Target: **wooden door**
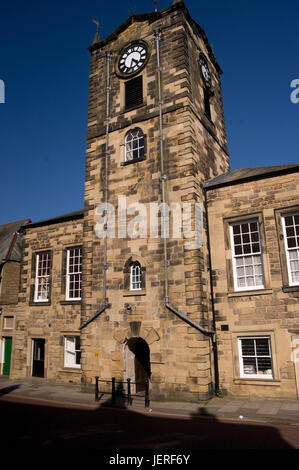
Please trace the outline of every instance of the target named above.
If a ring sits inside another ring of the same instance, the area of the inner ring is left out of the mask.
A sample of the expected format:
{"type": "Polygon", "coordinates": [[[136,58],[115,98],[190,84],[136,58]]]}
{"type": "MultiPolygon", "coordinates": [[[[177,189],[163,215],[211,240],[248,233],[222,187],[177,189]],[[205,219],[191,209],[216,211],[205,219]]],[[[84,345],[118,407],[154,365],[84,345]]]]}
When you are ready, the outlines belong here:
{"type": "Polygon", "coordinates": [[[12,340],[12,338],[11,337],[9,338],[4,338],[4,356],[3,371],[3,375],[9,376],[10,375],[11,361],[12,340]]]}
{"type": "Polygon", "coordinates": [[[135,349],[135,374],[136,388],[136,392],[145,391],[145,382],[150,376],[150,353],[149,348],[146,342],[143,339],[139,338],[136,342],[135,349]]]}

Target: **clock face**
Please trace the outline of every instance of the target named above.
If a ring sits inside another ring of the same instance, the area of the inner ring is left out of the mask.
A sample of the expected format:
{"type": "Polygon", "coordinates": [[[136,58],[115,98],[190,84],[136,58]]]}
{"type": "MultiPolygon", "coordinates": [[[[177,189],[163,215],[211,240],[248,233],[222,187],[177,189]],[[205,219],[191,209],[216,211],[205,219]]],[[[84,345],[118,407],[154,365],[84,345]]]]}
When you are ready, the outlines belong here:
{"type": "Polygon", "coordinates": [[[122,52],[118,62],[118,68],[120,73],[124,75],[129,75],[135,73],[141,69],[144,65],[147,59],[148,55],[147,48],[145,44],[140,43],[136,43],[129,46],[122,52]]]}
{"type": "Polygon", "coordinates": [[[202,56],[201,55],[199,59],[201,72],[204,79],[205,83],[207,87],[211,88],[211,77],[207,63],[204,57],[202,56]]]}

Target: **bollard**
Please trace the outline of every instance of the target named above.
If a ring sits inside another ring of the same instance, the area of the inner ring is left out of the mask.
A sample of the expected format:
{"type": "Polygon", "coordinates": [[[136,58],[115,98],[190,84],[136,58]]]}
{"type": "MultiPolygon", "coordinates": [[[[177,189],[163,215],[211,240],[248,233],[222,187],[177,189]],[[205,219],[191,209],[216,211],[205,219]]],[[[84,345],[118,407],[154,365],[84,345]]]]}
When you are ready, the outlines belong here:
{"type": "Polygon", "coordinates": [[[97,375],[95,378],[95,401],[98,401],[99,399],[98,383],[98,381],[99,377],[97,375]]]}
{"type": "Polygon", "coordinates": [[[129,377],[127,380],[127,401],[129,405],[132,405],[131,388],[131,380],[129,377]]]}
{"type": "Polygon", "coordinates": [[[149,407],[150,403],[149,396],[149,381],[150,380],[146,379],[145,384],[145,407],[149,407]]]}
{"type": "Polygon", "coordinates": [[[115,379],[113,376],[112,381],[112,404],[114,405],[116,402],[116,396],[115,383],[115,379]]]}

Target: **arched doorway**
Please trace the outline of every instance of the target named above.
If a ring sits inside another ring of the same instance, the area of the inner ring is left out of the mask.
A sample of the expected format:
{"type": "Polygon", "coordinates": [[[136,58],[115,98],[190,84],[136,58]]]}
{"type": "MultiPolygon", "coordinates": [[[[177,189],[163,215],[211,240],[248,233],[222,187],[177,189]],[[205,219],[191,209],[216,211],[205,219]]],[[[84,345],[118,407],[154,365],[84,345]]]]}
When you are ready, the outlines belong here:
{"type": "Polygon", "coordinates": [[[132,384],[132,391],[137,393],[145,390],[145,381],[150,378],[151,373],[150,368],[150,350],[148,345],[146,341],[139,337],[135,337],[128,340],[125,347],[125,372],[126,378],[130,378],[132,382],[137,382],[136,387],[132,384]]]}

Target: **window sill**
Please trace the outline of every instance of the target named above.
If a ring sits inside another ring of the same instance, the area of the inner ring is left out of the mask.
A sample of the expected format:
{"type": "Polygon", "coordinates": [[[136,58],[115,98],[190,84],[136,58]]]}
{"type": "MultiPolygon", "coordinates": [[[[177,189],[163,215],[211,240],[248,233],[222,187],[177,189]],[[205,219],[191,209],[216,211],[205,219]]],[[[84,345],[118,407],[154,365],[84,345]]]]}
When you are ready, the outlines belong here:
{"type": "Polygon", "coordinates": [[[49,306],[51,305],[51,301],[30,301],[29,304],[29,306],[40,306],[38,307],[45,306],[49,306]]]}
{"type": "Polygon", "coordinates": [[[125,291],[123,294],[124,297],[131,296],[142,296],[146,295],[146,290],[144,289],[140,289],[142,290],[129,291],[125,291]]]}
{"type": "Polygon", "coordinates": [[[214,129],[215,127],[215,125],[212,120],[211,117],[210,117],[205,113],[204,112],[204,117],[207,121],[209,124],[209,125],[213,126],[214,129]]]}
{"type": "Polygon", "coordinates": [[[238,291],[228,292],[227,297],[228,295],[228,298],[238,297],[245,296],[262,295],[266,295],[274,293],[272,289],[258,289],[256,290],[238,291]]]}
{"type": "Polygon", "coordinates": [[[60,301],[60,304],[63,305],[81,305],[81,302],[83,301],[79,300],[73,300],[69,299],[71,300],[66,300],[60,301]]]}
{"type": "Polygon", "coordinates": [[[233,377],[233,382],[237,385],[259,385],[266,386],[264,385],[275,386],[279,386],[281,382],[279,380],[271,378],[267,379],[266,379],[262,377],[260,379],[254,378],[245,378],[235,377],[234,379],[233,377]]]}
{"type": "Polygon", "coordinates": [[[57,369],[61,372],[72,373],[76,372],[80,372],[81,370],[81,366],[77,367],[62,367],[59,369],[57,369]]]}
{"type": "Polygon", "coordinates": [[[122,112],[119,114],[123,114],[136,110],[134,109],[138,109],[146,106],[146,103],[142,102],[143,103],[138,104],[135,106],[130,107],[126,108],[124,108],[122,112]]]}
{"type": "Polygon", "coordinates": [[[126,161],[121,163],[121,166],[125,166],[139,162],[146,160],[146,157],[144,156],[137,159],[134,159],[126,161]]]}
{"type": "Polygon", "coordinates": [[[283,286],[282,288],[283,292],[287,292],[285,293],[292,292],[299,292],[299,285],[297,286],[283,286]]]}

